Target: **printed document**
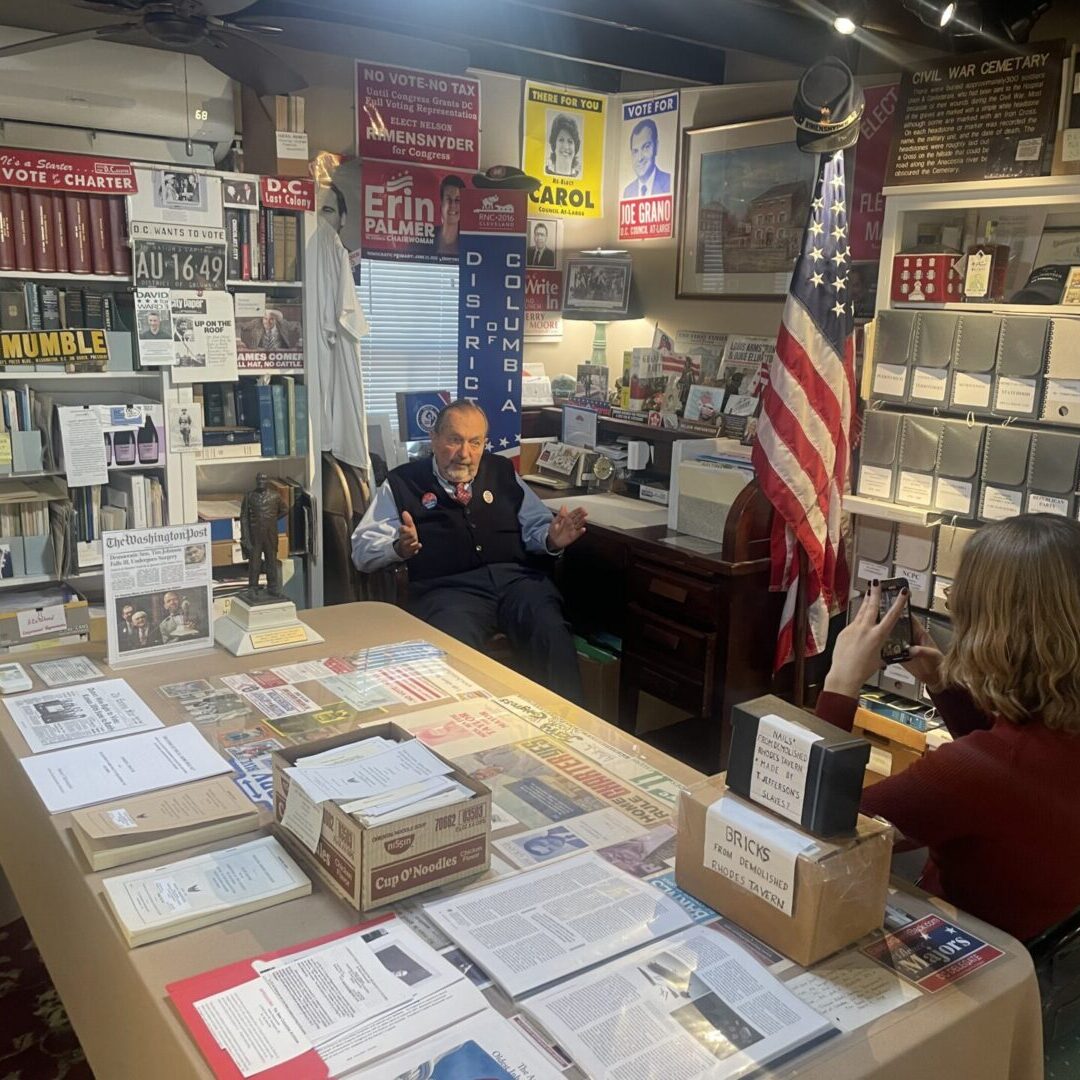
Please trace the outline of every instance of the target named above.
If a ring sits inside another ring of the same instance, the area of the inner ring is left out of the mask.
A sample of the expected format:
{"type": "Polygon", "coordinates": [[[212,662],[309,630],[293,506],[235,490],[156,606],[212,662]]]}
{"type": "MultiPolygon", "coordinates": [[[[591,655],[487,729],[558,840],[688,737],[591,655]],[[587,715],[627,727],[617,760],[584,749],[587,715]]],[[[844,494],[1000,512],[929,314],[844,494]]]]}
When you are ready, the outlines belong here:
{"type": "Polygon", "coordinates": [[[691,917],[664,893],[612,866],[594,854],[581,854],[426,906],[430,918],[513,998],[525,995],[616,956],[641,947],[691,925],[691,917]]]}
{"type": "Polygon", "coordinates": [[[55,688],[6,699],[4,703],[13,720],[34,753],[106,739],[119,735],[161,728],[163,724],[122,678],[62,689],[55,688]]]}
{"type": "Polygon", "coordinates": [[[162,729],[126,736],[95,745],[62,749],[46,755],[21,759],[21,764],[50,813],[61,812],[230,772],[230,766],[194,726],[189,722],[162,729]]]}
{"type": "Polygon", "coordinates": [[[676,1076],[681,1080],[729,1080],[745,1075],[834,1031],[830,1023],[800,1001],[735,943],[707,928],[697,928],[680,934],[580,976],[531,998],[525,1008],[593,1080],[669,1080],[676,1076]]]}

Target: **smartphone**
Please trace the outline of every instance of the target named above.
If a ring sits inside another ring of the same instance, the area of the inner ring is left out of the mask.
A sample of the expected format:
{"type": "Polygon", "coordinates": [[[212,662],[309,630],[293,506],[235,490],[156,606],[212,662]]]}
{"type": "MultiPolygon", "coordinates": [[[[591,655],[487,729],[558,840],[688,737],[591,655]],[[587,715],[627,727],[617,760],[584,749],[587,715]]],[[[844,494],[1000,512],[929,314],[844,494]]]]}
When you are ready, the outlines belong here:
{"type": "MultiPolygon", "coordinates": [[[[904,613],[892,629],[889,639],[884,644],[881,651],[882,660],[889,664],[903,661],[909,658],[914,638],[910,605],[908,604],[904,613]]],[[[879,619],[885,616],[904,589],[908,588],[908,581],[902,577],[882,581],[880,586],[881,590],[880,596],[879,619]]]]}

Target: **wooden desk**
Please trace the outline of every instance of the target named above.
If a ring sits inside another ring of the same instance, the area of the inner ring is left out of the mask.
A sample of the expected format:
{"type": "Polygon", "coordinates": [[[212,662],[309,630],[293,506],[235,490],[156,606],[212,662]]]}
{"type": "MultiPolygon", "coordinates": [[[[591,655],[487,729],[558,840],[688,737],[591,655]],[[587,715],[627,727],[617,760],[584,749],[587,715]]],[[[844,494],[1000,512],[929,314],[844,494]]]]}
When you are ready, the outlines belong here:
{"type": "MultiPolygon", "coordinates": [[[[5,711],[0,713],[0,859],[98,1080],[188,1080],[211,1075],[163,994],[168,982],[354,925],[357,916],[317,884],[311,896],[135,950],[128,949],[100,898],[100,874],[86,873],[68,829],[69,814],[48,815],[17,761],[29,750],[5,711]]],[[[804,1055],[778,1074],[809,1080],[847,1080],[867,1076],[888,1080],[943,1076],[989,1080],[1038,1080],[1042,1067],[1038,994],[1030,959],[1017,941],[965,915],[962,924],[1007,954],[957,987],[924,997],[852,1034],[835,1038],[804,1055]]],[[[196,677],[214,678],[258,666],[293,663],[373,645],[424,637],[445,648],[453,665],[495,693],[520,693],[617,747],[642,755],[650,765],[689,785],[701,776],[391,606],[366,602],[309,612],[305,617],[326,639],[325,643],[240,661],[220,651],[212,656],[127,670],[123,676],[168,724],[186,719],[178,705],[156,692],[160,684],[196,677]]],[[[87,654],[101,661],[101,646],[63,648],[41,656],[87,654]]],[[[236,843],[230,839],[202,850],[236,843]]]]}
{"type": "MultiPolygon", "coordinates": [[[[606,629],[624,639],[619,690],[619,727],[632,733],[636,726],[640,692],[645,691],[703,721],[704,740],[693,759],[705,772],[720,772],[726,763],[732,705],[770,692],[773,654],[783,596],[769,592],[771,507],[756,485],[750,485],[735,499],[726,523],[722,551],[708,554],[665,541],[680,536],[664,525],[626,530],[589,521],[586,534],[564,553],[558,579],[574,627],[606,629]]],[[[543,489],[546,498],[563,495],[543,489]]]]}

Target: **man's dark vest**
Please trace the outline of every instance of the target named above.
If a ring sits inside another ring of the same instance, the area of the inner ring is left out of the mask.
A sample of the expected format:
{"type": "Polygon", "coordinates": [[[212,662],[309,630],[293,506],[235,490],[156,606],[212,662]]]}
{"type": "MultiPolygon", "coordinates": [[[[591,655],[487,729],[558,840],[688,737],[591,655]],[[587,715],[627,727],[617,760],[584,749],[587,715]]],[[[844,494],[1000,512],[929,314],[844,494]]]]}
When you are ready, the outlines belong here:
{"type": "Polygon", "coordinates": [[[472,499],[465,508],[445,492],[435,475],[431,458],[410,462],[391,471],[388,479],[399,513],[409,512],[418,529],[422,549],[408,561],[409,580],[415,582],[458,574],[492,563],[525,563],[529,561],[522,540],[518,514],[524,496],[511,462],[486,452],[481,458],[477,474],[471,485],[472,499]]]}

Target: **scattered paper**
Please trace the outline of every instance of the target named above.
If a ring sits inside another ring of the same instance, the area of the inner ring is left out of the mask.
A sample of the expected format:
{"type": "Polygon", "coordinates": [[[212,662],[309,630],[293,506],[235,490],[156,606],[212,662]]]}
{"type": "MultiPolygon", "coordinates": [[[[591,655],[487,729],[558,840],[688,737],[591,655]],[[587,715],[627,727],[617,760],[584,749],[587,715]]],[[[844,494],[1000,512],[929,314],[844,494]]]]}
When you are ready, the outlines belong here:
{"type": "Polygon", "coordinates": [[[321,833],[323,814],[321,804],[315,803],[299,783],[290,783],[281,824],[295,835],[312,853],[316,851],[321,833]]]}
{"type": "Polygon", "coordinates": [[[162,727],[162,723],[123,679],[113,679],[91,685],[41,691],[5,700],[4,704],[19,730],[34,753],[101,740],[162,727]]]}
{"type": "Polygon", "coordinates": [[[641,835],[645,830],[616,808],[610,807],[548,826],[502,839],[493,841],[493,846],[517,867],[525,867],[551,861],[584,851],[605,847],[641,835]]]}
{"type": "Polygon", "coordinates": [[[295,1058],[313,1049],[296,1024],[267,985],[257,978],[198,1002],[194,1006],[212,1036],[229,1055],[243,1076],[250,1077],[295,1058]]]}
{"type": "Polygon", "coordinates": [[[86,406],[58,408],[66,483],[70,487],[97,485],[107,485],[109,481],[103,429],[96,411],[86,406]]]}
{"type": "Polygon", "coordinates": [[[49,688],[77,682],[88,681],[103,678],[105,673],[101,671],[93,661],[83,655],[56,659],[30,665],[38,677],[42,679],[49,688]]]}
{"type": "Polygon", "coordinates": [[[301,692],[290,686],[265,689],[248,692],[246,696],[250,702],[269,719],[277,719],[316,711],[320,708],[319,704],[301,692]]]}
{"type": "Polygon", "coordinates": [[[155,731],[145,732],[110,740],[99,745],[69,747],[41,756],[23,758],[20,762],[50,813],[57,813],[229,772],[231,767],[210,745],[193,724],[186,723],[155,731]]]}

